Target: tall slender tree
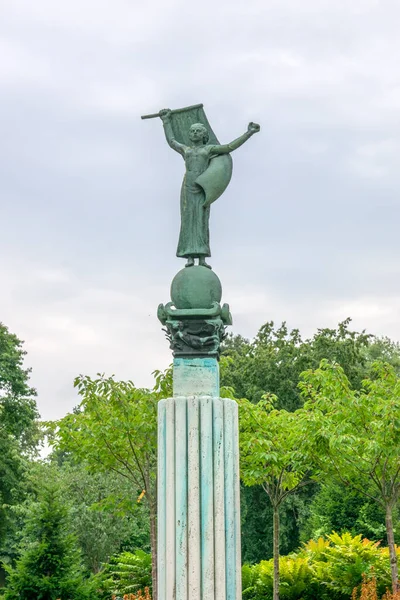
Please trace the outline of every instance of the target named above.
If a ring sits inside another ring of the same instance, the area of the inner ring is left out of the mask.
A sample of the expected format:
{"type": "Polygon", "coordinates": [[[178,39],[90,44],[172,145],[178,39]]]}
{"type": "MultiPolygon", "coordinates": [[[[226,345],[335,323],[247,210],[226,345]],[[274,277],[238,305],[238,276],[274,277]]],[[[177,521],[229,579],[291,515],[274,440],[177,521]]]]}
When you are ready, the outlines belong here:
{"type": "Polygon", "coordinates": [[[152,560],[153,599],[156,600],[157,582],[157,503],[156,490],[157,458],[157,406],[159,399],[171,396],[172,374],[168,369],[165,373],[157,372],[154,390],[136,388],[132,382],[116,381],[113,377],[107,378],[102,376],[94,380],[86,376],[77,377],[75,384],[82,399],[78,409],[55,424],[55,434],[54,443],[59,449],[71,452],[77,457],[87,462],[94,470],[113,471],[132,483],[132,495],[139,501],[147,502],[150,516],[150,541],[152,560]]]}
{"type": "Polygon", "coordinates": [[[298,420],[296,412],[292,413],[285,410],[275,410],[273,404],[276,398],[269,395],[255,405],[247,400],[241,400],[239,413],[240,419],[240,454],[241,476],[244,483],[250,486],[260,484],[268,496],[273,510],[273,555],[274,561],[273,600],[279,600],[279,562],[280,510],[285,500],[292,494],[311,482],[309,475],[312,467],[309,455],[304,451],[305,443],[303,430],[298,427],[298,420]]]}
{"type": "Polygon", "coordinates": [[[8,553],[5,547],[6,539],[13,527],[13,514],[10,508],[22,499],[24,492],[24,475],[27,466],[26,459],[35,452],[38,439],[38,432],[37,421],[38,415],[35,398],[36,392],[29,384],[30,369],[24,368],[24,358],[26,353],[23,349],[23,343],[0,322],[0,556],[8,553]]]}
{"type": "Polygon", "coordinates": [[[306,401],[298,422],[303,426],[307,441],[319,468],[320,477],[328,476],[333,477],[342,484],[353,488],[382,506],[385,513],[387,541],[389,549],[393,591],[397,591],[399,587],[396,549],[394,540],[393,513],[400,495],[400,379],[394,366],[377,361],[373,366],[371,377],[364,380],[361,390],[354,390],[342,367],[324,360],[318,369],[304,373],[300,387],[306,401]]]}

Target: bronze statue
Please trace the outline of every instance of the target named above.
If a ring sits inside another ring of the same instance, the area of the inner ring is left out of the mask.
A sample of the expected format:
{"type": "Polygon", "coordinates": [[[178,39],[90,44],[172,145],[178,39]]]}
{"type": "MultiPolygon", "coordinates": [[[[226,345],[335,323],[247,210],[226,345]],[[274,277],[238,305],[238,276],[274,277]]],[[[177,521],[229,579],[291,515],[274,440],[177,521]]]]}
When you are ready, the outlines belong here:
{"type": "Polygon", "coordinates": [[[181,225],[176,256],[187,258],[186,267],[193,266],[196,257],[199,261],[199,265],[211,268],[205,261],[206,257],[211,256],[209,238],[209,224],[210,206],[225,190],[230,180],[232,169],[232,162],[230,153],[238,148],[260,129],[259,124],[249,123],[248,131],[229,144],[223,145],[219,144],[207,120],[202,105],[197,105],[173,111],[169,109],[162,109],[159,113],[141,118],[148,118],[159,116],[163,122],[166,139],[171,148],[181,154],[185,161],[186,171],[182,185],[180,201],[181,225]]]}

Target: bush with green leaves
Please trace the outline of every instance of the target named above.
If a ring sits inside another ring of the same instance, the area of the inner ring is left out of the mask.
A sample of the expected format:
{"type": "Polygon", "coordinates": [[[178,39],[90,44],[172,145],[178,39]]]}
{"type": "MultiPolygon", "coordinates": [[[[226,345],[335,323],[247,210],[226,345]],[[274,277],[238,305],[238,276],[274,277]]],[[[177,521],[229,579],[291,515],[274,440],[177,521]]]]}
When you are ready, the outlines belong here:
{"type": "Polygon", "coordinates": [[[374,542],[364,538],[360,535],[353,536],[346,532],[340,535],[334,532],[326,538],[308,542],[300,552],[299,556],[308,559],[314,572],[314,579],[327,589],[332,591],[333,595],[327,597],[346,599],[350,597],[354,588],[361,585],[364,576],[366,580],[376,577],[378,585],[378,590],[382,595],[386,588],[390,586],[391,581],[389,560],[387,548],[381,548],[379,542],[374,542]]]}
{"type": "MultiPolygon", "coordinates": [[[[362,582],[376,578],[379,598],[390,585],[391,579],[388,548],[380,548],[379,542],[373,542],[358,535],[353,537],[350,533],[339,534],[333,533],[325,538],[320,538],[316,541],[311,540],[296,553],[280,557],[280,599],[285,600],[351,600],[353,588],[360,587],[362,582]]],[[[273,596],[273,560],[267,560],[254,565],[244,565],[242,569],[243,600],[271,600],[273,596]]]]}
{"type": "MultiPolygon", "coordinates": [[[[318,597],[318,586],[313,579],[313,572],[310,564],[307,558],[301,557],[294,554],[286,556],[281,556],[279,560],[280,576],[279,594],[282,600],[312,600],[318,597]]],[[[273,596],[273,560],[263,561],[254,566],[244,565],[242,571],[243,600],[272,600],[273,596]]]]}
{"type": "Polygon", "coordinates": [[[34,507],[26,525],[19,557],[14,567],[6,565],[7,577],[4,600],[96,600],[91,582],[85,577],[81,563],[81,558],[76,539],[69,532],[69,525],[68,510],[59,493],[55,488],[49,486],[42,490],[40,501],[34,507]]]}
{"type": "Polygon", "coordinates": [[[105,565],[101,576],[103,589],[108,590],[109,594],[120,596],[127,594],[134,594],[139,590],[143,590],[147,587],[152,593],[152,561],[151,554],[138,549],[135,553],[125,551],[113,557],[108,564],[105,565]]]}

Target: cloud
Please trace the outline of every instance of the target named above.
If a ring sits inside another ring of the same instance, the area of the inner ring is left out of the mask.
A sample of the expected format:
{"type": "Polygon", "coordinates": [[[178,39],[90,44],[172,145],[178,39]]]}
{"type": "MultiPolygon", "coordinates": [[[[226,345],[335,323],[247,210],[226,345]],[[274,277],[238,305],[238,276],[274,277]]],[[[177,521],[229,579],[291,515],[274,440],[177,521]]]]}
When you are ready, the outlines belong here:
{"type": "Polygon", "coordinates": [[[152,385],[151,370],[166,367],[172,358],[155,314],[158,303],[168,301],[170,280],[182,264],[175,256],[179,224],[179,193],[184,167],[180,157],[167,148],[159,120],[142,121],[139,115],[168,106],[174,108],[202,101],[220,141],[234,139],[252,119],[261,123],[263,131],[235,153],[232,185],[212,207],[211,228],[212,265],[222,280],[225,300],[231,304],[235,331],[251,337],[265,320],[285,321],[309,335],[318,327],[330,326],[351,315],[356,327],[399,339],[398,299],[399,143],[400,46],[397,29],[400,8],[394,0],[374,1],[282,0],[189,4],[180,0],[139,4],[124,0],[71,0],[66,4],[45,0],[7,0],[2,3],[0,25],[0,90],[2,95],[0,160],[1,262],[0,318],[25,341],[43,417],[58,418],[78,402],[72,383],[77,373],[113,373],[142,385],[152,385]]]}

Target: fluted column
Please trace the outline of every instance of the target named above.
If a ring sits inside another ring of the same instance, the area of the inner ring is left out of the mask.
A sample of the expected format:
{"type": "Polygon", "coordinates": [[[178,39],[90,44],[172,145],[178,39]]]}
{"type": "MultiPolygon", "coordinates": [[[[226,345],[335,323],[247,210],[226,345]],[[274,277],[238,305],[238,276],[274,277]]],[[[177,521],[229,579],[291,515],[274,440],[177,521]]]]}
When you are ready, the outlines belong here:
{"type": "Polygon", "coordinates": [[[221,399],[214,394],[219,390],[218,365],[216,359],[175,359],[174,370],[174,398],[160,401],[158,423],[158,588],[159,600],[239,600],[241,593],[240,552],[240,516],[238,442],[238,414],[236,402],[229,399],[221,399]],[[197,393],[187,394],[189,385],[197,393]]]}

